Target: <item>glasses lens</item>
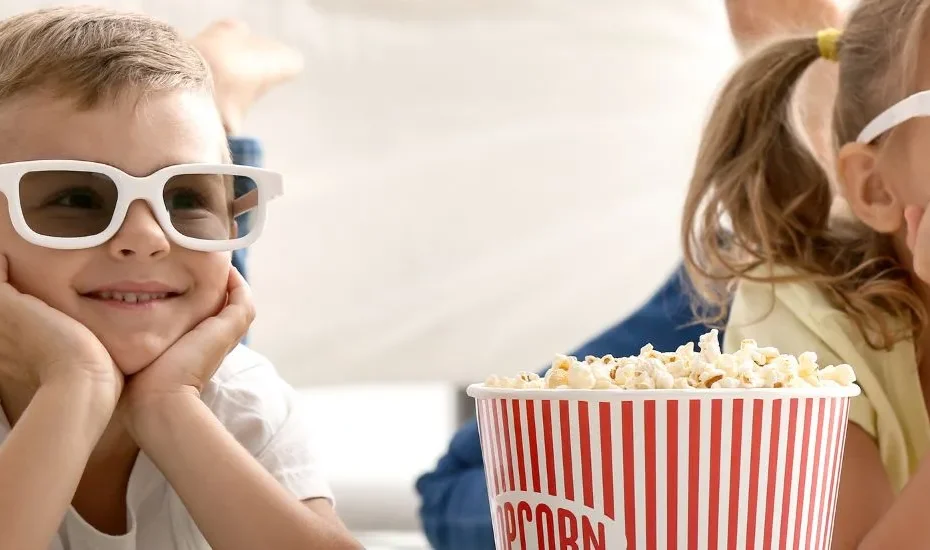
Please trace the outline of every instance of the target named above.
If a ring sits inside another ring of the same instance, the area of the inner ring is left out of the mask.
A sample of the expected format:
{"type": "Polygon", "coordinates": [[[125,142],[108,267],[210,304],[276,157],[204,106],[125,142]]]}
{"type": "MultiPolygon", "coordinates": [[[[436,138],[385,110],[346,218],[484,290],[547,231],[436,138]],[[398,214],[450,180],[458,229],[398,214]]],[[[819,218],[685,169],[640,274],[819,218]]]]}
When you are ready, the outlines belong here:
{"type": "Polygon", "coordinates": [[[68,238],[93,236],[101,233],[109,226],[116,205],[118,192],[115,184],[108,176],[99,173],[82,171],[33,171],[22,176],[19,183],[21,209],[27,225],[33,231],[44,236],[68,238]]]}
{"type": "Polygon", "coordinates": [[[252,211],[258,204],[258,191],[256,182],[250,178],[221,174],[184,174],[171,177],[164,188],[163,198],[173,226],[182,235],[197,239],[214,241],[235,239],[247,236],[251,232],[254,215],[252,211]]]}

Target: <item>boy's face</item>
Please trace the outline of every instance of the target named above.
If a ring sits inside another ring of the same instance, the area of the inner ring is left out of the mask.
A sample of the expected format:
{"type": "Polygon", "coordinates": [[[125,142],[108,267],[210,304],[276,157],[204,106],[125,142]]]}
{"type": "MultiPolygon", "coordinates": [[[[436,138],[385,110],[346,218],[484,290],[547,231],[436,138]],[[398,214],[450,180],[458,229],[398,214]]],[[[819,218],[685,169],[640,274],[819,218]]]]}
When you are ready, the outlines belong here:
{"type": "MultiPolygon", "coordinates": [[[[10,283],[21,292],[35,296],[85,325],[100,339],[122,371],[128,375],[142,370],[200,321],[218,312],[225,302],[226,281],[230,265],[230,253],[195,252],[178,246],[166,237],[147,204],[139,200],[132,204],[120,231],[108,242],[95,248],[82,250],[59,250],[40,247],[24,241],[11,225],[6,197],[0,193],[0,252],[9,259],[10,283]],[[152,294],[170,291],[174,296],[134,304],[112,299],[112,291],[152,294]]],[[[131,93],[115,103],[106,100],[92,110],[77,111],[70,100],[35,93],[0,104],[0,163],[47,159],[85,160],[112,165],[133,176],[146,176],[167,165],[199,162],[222,163],[226,137],[211,98],[204,92],[176,91],[152,94],[138,103],[131,93]]]]}

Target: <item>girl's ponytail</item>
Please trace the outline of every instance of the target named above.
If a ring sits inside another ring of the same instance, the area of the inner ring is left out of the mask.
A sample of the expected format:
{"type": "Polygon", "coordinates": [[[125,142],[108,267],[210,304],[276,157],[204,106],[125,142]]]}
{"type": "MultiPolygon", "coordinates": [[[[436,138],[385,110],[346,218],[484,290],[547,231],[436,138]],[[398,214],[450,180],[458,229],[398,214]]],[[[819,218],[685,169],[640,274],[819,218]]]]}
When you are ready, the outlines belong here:
{"type": "Polygon", "coordinates": [[[686,267],[703,305],[711,309],[700,313],[707,322],[724,322],[735,283],[742,279],[773,282],[804,280],[815,283],[838,308],[847,311],[874,347],[891,346],[896,338],[887,322],[888,314],[922,314],[922,308],[907,284],[907,274],[897,263],[890,239],[849,221],[844,227],[830,221],[834,195],[829,177],[801,131],[793,94],[807,69],[820,58],[836,58],[837,35],[793,38],[772,44],[749,58],[732,76],[720,93],[706,128],[685,205],[682,233],[686,267]],[[784,265],[798,276],[778,276],[757,267],[784,265]],[[824,49],[824,39],[833,39],[833,50],[824,49]]]}

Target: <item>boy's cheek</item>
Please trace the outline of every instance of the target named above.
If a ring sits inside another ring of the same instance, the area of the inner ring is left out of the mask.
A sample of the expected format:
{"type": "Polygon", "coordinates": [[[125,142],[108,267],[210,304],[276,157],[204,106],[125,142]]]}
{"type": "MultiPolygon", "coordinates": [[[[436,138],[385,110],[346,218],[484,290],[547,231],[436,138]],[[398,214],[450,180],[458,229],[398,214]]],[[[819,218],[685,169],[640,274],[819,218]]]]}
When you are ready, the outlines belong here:
{"type": "Polygon", "coordinates": [[[14,230],[9,214],[8,202],[4,194],[0,192],[0,253],[6,254],[8,246],[13,239],[21,240],[21,238],[14,230]]]}

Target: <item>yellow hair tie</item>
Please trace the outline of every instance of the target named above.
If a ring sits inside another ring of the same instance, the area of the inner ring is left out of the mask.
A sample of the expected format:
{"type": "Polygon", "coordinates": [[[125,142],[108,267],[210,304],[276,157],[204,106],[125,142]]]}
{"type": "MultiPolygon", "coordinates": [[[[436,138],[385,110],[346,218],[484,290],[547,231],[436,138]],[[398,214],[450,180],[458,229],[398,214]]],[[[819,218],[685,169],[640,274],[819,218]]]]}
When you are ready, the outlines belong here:
{"type": "Polygon", "coordinates": [[[834,62],[838,61],[838,42],[841,36],[841,31],[834,28],[829,28],[818,31],[816,36],[817,42],[821,57],[834,62]]]}

